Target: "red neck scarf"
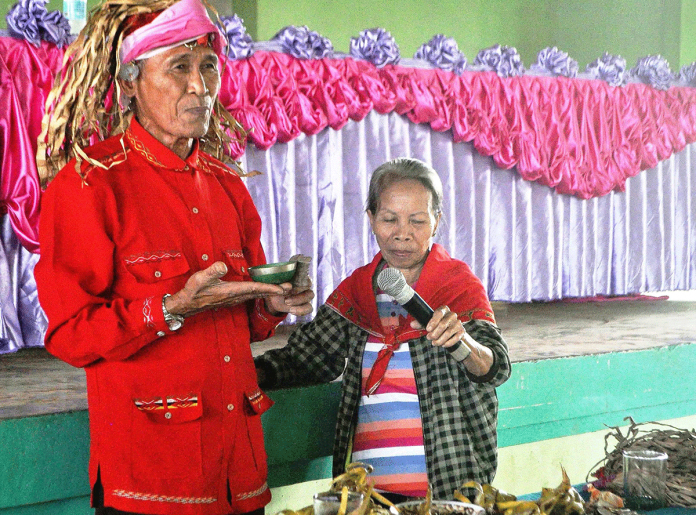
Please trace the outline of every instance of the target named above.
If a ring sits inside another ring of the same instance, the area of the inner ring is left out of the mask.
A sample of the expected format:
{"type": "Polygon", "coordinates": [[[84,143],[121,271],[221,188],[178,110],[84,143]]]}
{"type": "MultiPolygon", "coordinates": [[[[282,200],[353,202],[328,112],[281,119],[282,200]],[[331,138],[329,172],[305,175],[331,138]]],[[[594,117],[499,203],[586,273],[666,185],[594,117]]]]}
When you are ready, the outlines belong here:
{"type": "MultiPolygon", "coordinates": [[[[367,396],[374,392],[381,382],[393,352],[404,342],[425,335],[427,331],[411,329],[410,322],[414,319],[409,315],[403,324],[389,331],[382,326],[378,313],[373,285],[373,278],[382,259],[382,254],[378,253],[371,263],[356,270],[340,284],[325,303],[345,318],[383,341],[385,346],[379,353],[367,379],[366,392],[367,396]]],[[[445,249],[439,244],[433,244],[419,277],[416,292],[434,309],[446,304],[452,312],[456,312],[460,321],[464,322],[474,319],[480,319],[495,323],[493,312],[482,284],[465,263],[451,258],[445,249]]]]}

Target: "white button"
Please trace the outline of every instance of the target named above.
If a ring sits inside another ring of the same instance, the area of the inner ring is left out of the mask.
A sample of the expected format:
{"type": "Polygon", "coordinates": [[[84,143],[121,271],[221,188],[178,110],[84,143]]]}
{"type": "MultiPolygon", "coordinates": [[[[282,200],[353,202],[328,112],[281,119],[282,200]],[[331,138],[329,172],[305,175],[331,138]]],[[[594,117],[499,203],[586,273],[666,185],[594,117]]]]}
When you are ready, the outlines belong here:
{"type": "Polygon", "coordinates": [[[158,270],[154,272],[154,276],[157,278],[160,278],[162,274],[161,275],[161,271],[158,270]]]}
{"type": "Polygon", "coordinates": [[[158,337],[164,337],[166,333],[162,331],[158,331],[157,334],[158,337]]]}
{"type": "Polygon", "coordinates": [[[166,412],[164,416],[166,417],[164,418],[170,419],[172,416],[171,412],[166,412]]]}
{"type": "Polygon", "coordinates": [[[232,404],[228,404],[227,407],[228,411],[232,411],[234,409],[234,405],[232,404]]]}
{"type": "Polygon", "coordinates": [[[203,254],[202,257],[203,260],[206,261],[210,258],[209,257],[207,254],[203,254]]]}
{"type": "Polygon", "coordinates": [[[246,269],[243,265],[241,268],[241,272],[244,273],[246,272],[246,269]]]}
{"type": "Polygon", "coordinates": [[[198,214],[199,211],[198,208],[194,207],[193,206],[192,211],[194,214],[198,214]]]}
{"type": "Polygon", "coordinates": [[[231,361],[231,357],[229,355],[225,355],[227,356],[223,356],[225,357],[223,358],[225,362],[229,363],[231,361]]]}

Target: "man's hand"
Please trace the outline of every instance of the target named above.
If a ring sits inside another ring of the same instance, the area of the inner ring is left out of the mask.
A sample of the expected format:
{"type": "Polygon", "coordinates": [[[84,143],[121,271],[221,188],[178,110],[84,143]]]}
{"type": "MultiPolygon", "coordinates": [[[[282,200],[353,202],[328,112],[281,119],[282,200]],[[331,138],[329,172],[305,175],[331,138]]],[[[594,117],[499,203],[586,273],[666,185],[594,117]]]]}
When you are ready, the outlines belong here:
{"type": "MultiPolygon", "coordinates": [[[[298,316],[302,316],[308,314],[312,311],[312,307],[311,302],[315,295],[311,288],[297,292],[295,289],[284,295],[276,295],[270,296],[265,299],[266,303],[266,307],[269,312],[273,314],[289,313],[298,316]]],[[[291,283],[284,283],[280,285],[287,291],[292,288],[291,283]]]]}
{"type": "MultiPolygon", "coordinates": [[[[217,261],[208,268],[195,273],[188,279],[183,289],[173,294],[165,300],[167,310],[171,313],[187,317],[208,309],[234,305],[258,298],[277,298],[284,299],[284,295],[290,291],[291,287],[289,283],[278,285],[246,281],[222,281],[221,279],[227,272],[227,267],[223,262],[217,261]]],[[[294,307],[300,304],[297,299],[290,305],[294,307]]],[[[293,312],[289,309],[281,312],[293,312]]]]}

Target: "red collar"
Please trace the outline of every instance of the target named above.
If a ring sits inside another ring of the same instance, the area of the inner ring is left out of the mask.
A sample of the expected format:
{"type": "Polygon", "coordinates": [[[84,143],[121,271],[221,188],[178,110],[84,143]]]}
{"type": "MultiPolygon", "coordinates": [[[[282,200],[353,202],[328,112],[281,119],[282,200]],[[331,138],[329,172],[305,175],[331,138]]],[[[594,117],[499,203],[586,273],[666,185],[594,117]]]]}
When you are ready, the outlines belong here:
{"type": "Polygon", "coordinates": [[[181,172],[185,172],[199,168],[199,142],[196,138],[194,142],[192,152],[184,161],[170,149],[159,141],[141,126],[137,120],[133,118],[128,129],[126,131],[126,138],[131,148],[146,161],[155,166],[181,172]]]}

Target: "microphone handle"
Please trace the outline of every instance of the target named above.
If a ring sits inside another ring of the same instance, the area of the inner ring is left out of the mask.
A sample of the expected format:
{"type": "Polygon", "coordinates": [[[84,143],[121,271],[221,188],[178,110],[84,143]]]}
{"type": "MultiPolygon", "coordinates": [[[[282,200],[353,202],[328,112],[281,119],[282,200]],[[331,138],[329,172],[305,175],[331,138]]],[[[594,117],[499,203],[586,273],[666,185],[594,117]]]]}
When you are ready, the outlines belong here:
{"type": "MultiPolygon", "coordinates": [[[[409,314],[413,316],[424,328],[434,315],[434,310],[422,299],[418,293],[414,290],[412,298],[403,304],[403,306],[409,314]]],[[[445,348],[455,360],[460,362],[466,359],[472,351],[464,344],[460,341],[449,347],[445,348]]]]}

